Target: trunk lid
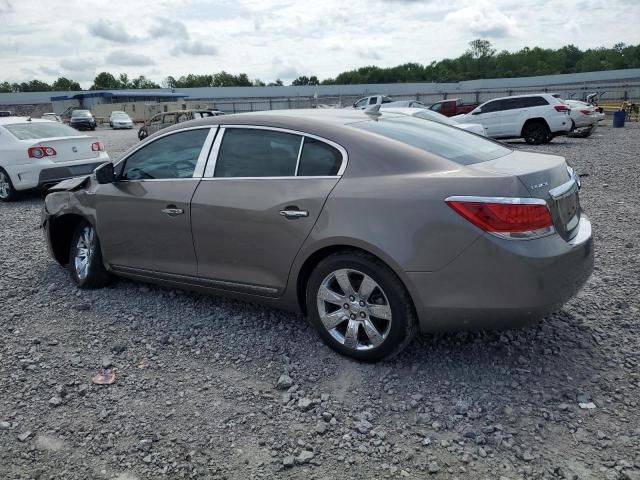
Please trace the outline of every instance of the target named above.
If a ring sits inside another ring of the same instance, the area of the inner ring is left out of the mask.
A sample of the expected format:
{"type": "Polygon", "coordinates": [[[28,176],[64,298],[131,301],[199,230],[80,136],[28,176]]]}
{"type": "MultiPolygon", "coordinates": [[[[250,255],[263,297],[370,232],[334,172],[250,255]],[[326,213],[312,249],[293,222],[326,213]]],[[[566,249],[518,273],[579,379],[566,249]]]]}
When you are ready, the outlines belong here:
{"type": "Polygon", "coordinates": [[[560,236],[566,240],[571,239],[577,232],[580,217],[579,188],[579,179],[568,166],[564,158],[560,156],[530,152],[515,151],[510,154],[494,160],[472,165],[468,167],[486,172],[509,176],[516,176],[526,189],[531,197],[545,200],[550,209],[555,227],[560,236]]]}
{"type": "Polygon", "coordinates": [[[71,137],[58,137],[39,139],[33,144],[33,140],[25,141],[29,143],[29,147],[34,147],[43,146],[55,148],[57,155],[48,158],[55,162],[63,162],[86,159],[91,159],[99,157],[100,151],[92,151],[92,144],[98,142],[97,138],[88,136],[75,136],[71,137]]]}

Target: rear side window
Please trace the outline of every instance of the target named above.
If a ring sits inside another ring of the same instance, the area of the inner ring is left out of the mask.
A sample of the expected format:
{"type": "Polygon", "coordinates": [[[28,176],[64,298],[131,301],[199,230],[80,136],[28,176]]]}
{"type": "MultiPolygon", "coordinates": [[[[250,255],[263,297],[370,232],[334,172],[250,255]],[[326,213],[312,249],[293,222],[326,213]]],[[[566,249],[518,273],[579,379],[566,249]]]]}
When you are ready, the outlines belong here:
{"type": "Polygon", "coordinates": [[[63,124],[48,121],[44,122],[40,122],[13,124],[4,125],[5,128],[14,136],[19,140],[25,140],[46,138],[59,137],[71,137],[85,136],[76,130],[63,124]]]}
{"type": "Polygon", "coordinates": [[[511,153],[510,149],[504,147],[498,143],[470,133],[458,128],[434,122],[429,122],[411,117],[394,117],[386,119],[382,118],[376,121],[366,121],[349,124],[352,126],[420,149],[426,152],[437,155],[463,165],[469,165],[495,159],[511,153]]]}
{"type": "Polygon", "coordinates": [[[298,169],[298,176],[333,176],[337,175],[342,163],[342,155],[337,149],[323,142],[307,137],[305,139],[298,169]]]}
{"type": "Polygon", "coordinates": [[[281,132],[260,129],[226,128],[216,163],[214,177],[271,177],[294,176],[302,138],[298,135],[281,132]]]}
{"type": "Polygon", "coordinates": [[[524,105],[525,107],[529,107],[542,106],[549,105],[548,101],[544,98],[542,97],[523,97],[525,98],[520,99],[524,101],[524,105]]]}

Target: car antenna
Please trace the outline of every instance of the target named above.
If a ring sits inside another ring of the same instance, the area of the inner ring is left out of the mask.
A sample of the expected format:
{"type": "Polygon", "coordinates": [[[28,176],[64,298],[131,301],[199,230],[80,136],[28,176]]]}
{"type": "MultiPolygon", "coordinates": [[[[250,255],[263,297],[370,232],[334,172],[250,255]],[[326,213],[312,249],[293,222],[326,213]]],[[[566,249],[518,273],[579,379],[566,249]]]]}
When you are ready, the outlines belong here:
{"type": "Polygon", "coordinates": [[[378,105],[374,105],[366,108],[364,111],[364,113],[372,117],[376,118],[381,116],[382,115],[379,111],[381,106],[379,103],[378,105]]]}

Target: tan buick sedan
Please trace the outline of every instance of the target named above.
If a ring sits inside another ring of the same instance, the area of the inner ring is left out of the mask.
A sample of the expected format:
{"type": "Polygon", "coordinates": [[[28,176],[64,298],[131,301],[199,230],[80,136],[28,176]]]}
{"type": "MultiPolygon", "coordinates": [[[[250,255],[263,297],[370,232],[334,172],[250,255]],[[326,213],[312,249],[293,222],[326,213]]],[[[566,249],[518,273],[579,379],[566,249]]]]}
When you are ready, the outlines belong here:
{"type": "Polygon", "coordinates": [[[67,268],[80,288],[102,287],[115,275],[250,300],[305,313],[323,340],[340,353],[364,360],[377,360],[400,351],[419,329],[425,331],[518,326],[531,322],[560,307],[588,279],[593,263],[591,227],[578,202],[579,181],[562,157],[511,150],[503,145],[453,127],[397,114],[346,110],[293,110],[214,117],[183,123],[156,133],[127,152],[119,163],[100,166],[93,175],[61,182],[46,199],[42,220],[53,257],[67,268]]]}

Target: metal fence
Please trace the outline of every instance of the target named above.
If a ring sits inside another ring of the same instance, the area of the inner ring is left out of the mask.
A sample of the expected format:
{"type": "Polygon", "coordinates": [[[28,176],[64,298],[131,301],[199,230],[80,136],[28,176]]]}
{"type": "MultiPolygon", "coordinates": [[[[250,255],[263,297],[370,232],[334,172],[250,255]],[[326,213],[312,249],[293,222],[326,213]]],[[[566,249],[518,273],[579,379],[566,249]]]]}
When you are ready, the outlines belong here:
{"type": "MultiPolygon", "coordinates": [[[[516,95],[542,93],[540,92],[558,94],[565,99],[585,100],[587,95],[591,93],[599,93],[599,101],[608,102],[615,101],[636,100],[640,99],[640,81],[620,83],[596,84],[551,85],[541,88],[536,86],[530,87],[483,89],[471,91],[458,90],[437,92],[392,95],[392,100],[418,100],[428,105],[447,98],[460,98],[466,103],[482,103],[494,98],[516,95]]],[[[190,99],[186,101],[190,108],[210,108],[220,110],[226,113],[239,113],[257,111],[325,107],[344,107],[352,105],[361,95],[350,95],[328,96],[302,96],[275,98],[256,98],[218,99],[212,98],[190,99]]]]}

